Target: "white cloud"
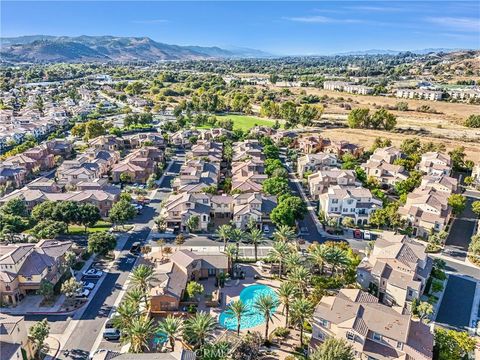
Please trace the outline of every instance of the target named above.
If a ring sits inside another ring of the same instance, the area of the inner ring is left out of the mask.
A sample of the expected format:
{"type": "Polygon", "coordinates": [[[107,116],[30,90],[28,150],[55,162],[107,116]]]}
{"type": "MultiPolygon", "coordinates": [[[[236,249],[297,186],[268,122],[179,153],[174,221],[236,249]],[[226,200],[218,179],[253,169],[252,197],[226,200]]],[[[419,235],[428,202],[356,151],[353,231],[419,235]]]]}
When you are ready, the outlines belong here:
{"type": "Polygon", "coordinates": [[[451,17],[429,17],[424,20],[432,23],[449,28],[461,31],[473,31],[477,32],[480,31],[480,20],[475,18],[451,17]]]}
{"type": "Polygon", "coordinates": [[[405,9],[392,7],[371,6],[370,6],[353,6],[349,7],[346,7],[345,9],[361,11],[376,12],[398,12],[405,11],[405,9]]]}
{"type": "Polygon", "coordinates": [[[284,19],[295,22],[310,23],[320,23],[324,24],[333,23],[363,23],[364,21],[356,19],[338,19],[322,16],[302,16],[300,17],[284,17],[284,19]]]}
{"type": "Polygon", "coordinates": [[[142,20],[132,20],[131,23],[138,24],[153,24],[168,23],[169,21],[165,19],[146,19],[142,20]]]}

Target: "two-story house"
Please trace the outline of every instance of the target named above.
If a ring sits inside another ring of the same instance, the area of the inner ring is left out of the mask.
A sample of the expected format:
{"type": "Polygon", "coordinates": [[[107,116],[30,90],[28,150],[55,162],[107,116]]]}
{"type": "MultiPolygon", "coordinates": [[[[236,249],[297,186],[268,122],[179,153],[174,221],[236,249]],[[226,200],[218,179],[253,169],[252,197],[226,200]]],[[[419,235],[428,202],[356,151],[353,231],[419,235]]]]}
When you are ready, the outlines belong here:
{"type": "Polygon", "coordinates": [[[33,359],[34,353],[33,344],[29,341],[27,329],[23,316],[13,316],[2,313],[0,315],[0,344],[1,360],[14,360],[33,359]]]}
{"type": "Polygon", "coordinates": [[[308,181],[309,193],[313,198],[318,199],[320,195],[326,192],[330,186],[336,185],[349,186],[361,185],[362,184],[356,181],[356,175],[354,170],[330,169],[332,170],[320,170],[308,176],[308,181]]]}
{"type": "Polygon", "coordinates": [[[418,165],[418,170],[422,171],[428,175],[437,176],[445,175],[450,176],[452,168],[452,163],[451,159],[449,155],[438,152],[428,152],[422,155],[420,163],[418,165]]]}
{"type": "Polygon", "coordinates": [[[319,153],[315,154],[309,154],[302,156],[297,159],[297,172],[300,178],[303,178],[306,172],[315,172],[321,170],[328,170],[334,168],[338,166],[338,160],[336,155],[329,153],[319,153]]]}

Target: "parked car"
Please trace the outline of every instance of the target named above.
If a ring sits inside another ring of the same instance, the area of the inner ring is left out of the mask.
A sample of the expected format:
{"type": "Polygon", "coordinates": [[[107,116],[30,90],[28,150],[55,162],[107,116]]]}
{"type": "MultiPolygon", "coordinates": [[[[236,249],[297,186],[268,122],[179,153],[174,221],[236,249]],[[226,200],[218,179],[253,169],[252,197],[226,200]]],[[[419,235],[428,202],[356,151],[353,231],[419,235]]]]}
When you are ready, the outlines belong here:
{"type": "Polygon", "coordinates": [[[363,238],[362,237],[362,233],[360,229],[355,229],[354,228],[353,233],[354,238],[359,239],[363,238]]]}
{"type": "Polygon", "coordinates": [[[133,243],[130,249],[130,253],[136,255],[140,254],[141,250],[141,244],[140,242],[136,242],[134,243],[133,243]]]}
{"type": "Polygon", "coordinates": [[[120,332],[118,329],[112,328],[106,328],[103,333],[103,338],[108,341],[113,340],[119,340],[120,338],[120,332]]]}
{"type": "Polygon", "coordinates": [[[108,319],[105,324],[105,329],[117,329],[114,326],[114,322],[113,317],[112,319],[108,319]]]}
{"type": "Polygon", "coordinates": [[[87,298],[90,294],[90,290],[86,289],[82,289],[82,290],[76,293],[75,296],[77,298],[87,298]]]}
{"type": "Polygon", "coordinates": [[[87,282],[83,281],[82,284],[83,289],[85,289],[90,290],[90,291],[94,289],[95,285],[95,284],[91,282],[87,282]]]}
{"type": "Polygon", "coordinates": [[[86,278],[99,278],[103,275],[103,271],[95,268],[91,268],[88,270],[83,272],[83,277],[86,278]]]}
{"type": "Polygon", "coordinates": [[[368,230],[364,230],[363,232],[363,236],[365,240],[371,240],[372,237],[370,231],[368,230]]]}
{"type": "Polygon", "coordinates": [[[267,234],[270,232],[270,229],[268,225],[264,225],[263,228],[263,232],[267,234]]]}

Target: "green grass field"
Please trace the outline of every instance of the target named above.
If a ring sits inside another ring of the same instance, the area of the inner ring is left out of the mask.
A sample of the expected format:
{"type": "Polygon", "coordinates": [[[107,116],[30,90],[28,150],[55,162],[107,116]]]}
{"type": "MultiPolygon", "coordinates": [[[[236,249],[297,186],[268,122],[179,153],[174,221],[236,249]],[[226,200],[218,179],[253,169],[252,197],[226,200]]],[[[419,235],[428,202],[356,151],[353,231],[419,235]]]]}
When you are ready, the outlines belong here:
{"type": "MultiPolygon", "coordinates": [[[[87,229],[87,233],[106,231],[110,229],[112,225],[111,223],[106,221],[100,220],[92,227],[88,227],[87,229]]],[[[86,229],[82,226],[76,225],[70,225],[69,228],[69,234],[72,235],[81,235],[85,234],[84,230],[86,229]]]]}
{"type": "Polygon", "coordinates": [[[263,126],[273,126],[275,123],[275,121],[270,119],[261,118],[253,116],[237,115],[222,115],[216,117],[222,119],[231,119],[234,123],[234,129],[240,129],[246,131],[250,129],[256,125],[263,126]]]}

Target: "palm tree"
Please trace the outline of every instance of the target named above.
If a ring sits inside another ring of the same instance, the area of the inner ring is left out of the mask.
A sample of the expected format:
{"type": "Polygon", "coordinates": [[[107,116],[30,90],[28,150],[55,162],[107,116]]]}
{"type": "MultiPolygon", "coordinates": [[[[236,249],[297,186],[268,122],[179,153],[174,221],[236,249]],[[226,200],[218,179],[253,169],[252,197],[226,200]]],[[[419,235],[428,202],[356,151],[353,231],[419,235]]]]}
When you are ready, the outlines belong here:
{"type": "Polygon", "coordinates": [[[333,276],[338,268],[344,269],[346,267],[350,264],[348,253],[344,250],[338,247],[333,246],[335,247],[330,247],[328,253],[327,251],[326,261],[331,267],[331,272],[330,276],[333,276]]]}
{"type": "Polygon", "coordinates": [[[264,316],[266,324],[265,325],[265,343],[268,339],[268,335],[269,325],[270,321],[273,321],[274,309],[278,305],[276,300],[270,295],[266,294],[263,294],[258,297],[252,307],[259,312],[264,316]]]}
{"type": "Polygon", "coordinates": [[[296,285],[299,290],[305,295],[309,284],[309,280],[311,276],[311,274],[307,268],[303,266],[297,266],[293,268],[292,268],[289,274],[288,278],[292,283],[296,285]]]}
{"type": "Polygon", "coordinates": [[[275,241],[273,244],[272,248],[270,250],[269,255],[272,259],[274,261],[279,263],[279,277],[281,277],[283,273],[282,263],[284,258],[287,254],[289,252],[289,248],[288,244],[282,241],[275,241]]]}
{"type": "Polygon", "coordinates": [[[328,252],[328,247],[324,245],[315,245],[310,248],[310,259],[312,260],[313,264],[319,267],[320,269],[320,274],[323,274],[327,256],[328,252]]]}
{"type": "Polygon", "coordinates": [[[134,286],[142,291],[144,295],[145,306],[148,310],[148,293],[150,289],[150,283],[154,275],[154,271],[153,267],[142,264],[133,269],[131,281],[134,286]]]}
{"type": "Polygon", "coordinates": [[[288,252],[285,258],[284,261],[287,271],[289,271],[295,267],[300,266],[302,261],[300,256],[298,252],[297,251],[288,252]]]}
{"type": "Polygon", "coordinates": [[[254,245],[254,253],[255,261],[259,260],[257,256],[258,252],[258,245],[264,243],[266,239],[264,237],[261,229],[253,228],[247,235],[247,237],[248,241],[254,245]]]}
{"type": "Polygon", "coordinates": [[[231,225],[225,224],[219,227],[216,232],[220,239],[223,241],[224,245],[224,250],[226,249],[228,238],[229,240],[230,233],[232,229],[231,225]]]}
{"type": "Polygon", "coordinates": [[[153,320],[143,316],[134,318],[132,323],[128,329],[127,329],[125,337],[123,339],[123,343],[130,343],[130,351],[134,353],[140,353],[143,349],[148,348],[149,341],[153,337],[156,332],[156,328],[153,320]]]}
{"type": "Polygon", "coordinates": [[[293,228],[287,225],[279,225],[273,235],[275,240],[280,241],[287,243],[296,238],[296,236],[295,232],[293,228]]]}
{"type": "Polygon", "coordinates": [[[158,330],[163,333],[168,337],[170,344],[172,352],[176,351],[175,350],[175,342],[178,338],[180,334],[183,329],[183,323],[182,319],[169,315],[159,325],[158,330]]]}
{"type": "Polygon", "coordinates": [[[229,261],[229,271],[231,272],[232,268],[233,270],[234,263],[234,259],[238,253],[236,245],[232,244],[229,244],[224,251],[224,252],[227,256],[229,261]]]}
{"type": "Polygon", "coordinates": [[[236,244],[237,253],[236,254],[236,258],[235,260],[237,263],[238,259],[239,252],[239,248],[241,241],[245,238],[245,234],[243,230],[237,228],[233,228],[230,232],[230,237],[236,244]]]}
{"type": "Polygon", "coordinates": [[[122,337],[125,330],[130,329],[130,328],[134,320],[139,317],[138,304],[128,300],[121,303],[116,310],[116,314],[113,318],[113,323],[116,328],[122,331],[122,337]]]}
{"type": "Polygon", "coordinates": [[[131,288],[126,294],[126,301],[130,302],[134,304],[138,307],[140,303],[144,298],[144,294],[142,290],[139,288],[131,288]]]}
{"type": "Polygon", "coordinates": [[[297,292],[297,289],[295,285],[291,282],[287,281],[288,282],[283,282],[280,286],[277,292],[279,299],[280,303],[283,305],[285,313],[285,327],[288,327],[288,322],[290,303],[293,299],[297,292]]]}
{"type": "Polygon", "coordinates": [[[247,305],[240,300],[238,300],[231,302],[227,307],[227,311],[226,309],[227,314],[235,317],[237,321],[237,335],[241,334],[240,333],[241,320],[242,316],[246,313],[248,309],[247,305]]]}
{"type": "Polygon", "coordinates": [[[293,322],[299,326],[300,330],[300,346],[303,346],[303,341],[304,323],[312,317],[314,309],[314,305],[308,299],[304,298],[299,298],[294,300],[292,304],[292,318],[293,322]]]}
{"type": "Polygon", "coordinates": [[[186,341],[198,348],[204,347],[205,342],[211,335],[216,326],[216,322],[214,318],[209,314],[204,312],[198,312],[192,317],[186,320],[184,327],[184,337],[186,341]]]}

